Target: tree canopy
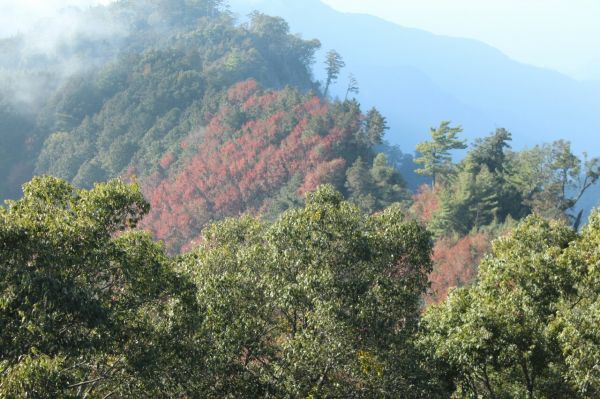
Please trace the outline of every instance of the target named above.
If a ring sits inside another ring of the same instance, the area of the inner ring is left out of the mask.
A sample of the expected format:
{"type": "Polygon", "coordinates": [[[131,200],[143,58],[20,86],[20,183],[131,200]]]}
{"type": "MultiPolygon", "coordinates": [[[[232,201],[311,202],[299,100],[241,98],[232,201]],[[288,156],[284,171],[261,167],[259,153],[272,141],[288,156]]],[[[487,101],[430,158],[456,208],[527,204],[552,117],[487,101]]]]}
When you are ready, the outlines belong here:
{"type": "Polygon", "coordinates": [[[455,394],[470,397],[516,397],[591,398],[599,393],[597,362],[599,351],[595,323],[598,319],[597,269],[591,247],[596,254],[599,216],[597,212],[581,235],[577,235],[571,228],[560,222],[549,222],[537,216],[529,217],[507,236],[494,242],[492,254],[481,263],[477,281],[472,287],[455,289],[442,304],[428,309],[422,321],[421,345],[430,353],[430,360],[441,362],[446,377],[455,383],[455,394]]]}
{"type": "Polygon", "coordinates": [[[330,186],[323,186],[309,194],[305,206],[285,212],[272,224],[248,216],[212,224],[203,233],[199,247],[181,257],[171,258],[147,234],[134,229],[148,207],[137,186],[114,181],[97,185],[91,190],[78,190],[61,179],[38,177],[24,187],[24,197],[0,209],[0,261],[3,267],[0,303],[0,392],[3,397],[236,397],[398,397],[419,397],[430,390],[422,377],[428,373],[416,359],[420,358],[413,341],[420,313],[421,297],[429,284],[431,235],[415,222],[406,221],[398,206],[393,206],[376,215],[364,215],[330,186]]]}
{"type": "Polygon", "coordinates": [[[191,345],[185,352],[179,347],[187,341],[180,328],[180,320],[185,318],[194,306],[185,295],[187,283],[175,273],[172,262],[146,232],[132,230],[149,208],[138,187],[115,181],[98,185],[89,191],[75,189],[63,180],[48,177],[36,178],[25,186],[23,198],[0,209],[0,263],[3,269],[0,284],[0,397],[62,397],[155,396],[177,386],[188,372],[186,357],[198,350],[191,345]]]}

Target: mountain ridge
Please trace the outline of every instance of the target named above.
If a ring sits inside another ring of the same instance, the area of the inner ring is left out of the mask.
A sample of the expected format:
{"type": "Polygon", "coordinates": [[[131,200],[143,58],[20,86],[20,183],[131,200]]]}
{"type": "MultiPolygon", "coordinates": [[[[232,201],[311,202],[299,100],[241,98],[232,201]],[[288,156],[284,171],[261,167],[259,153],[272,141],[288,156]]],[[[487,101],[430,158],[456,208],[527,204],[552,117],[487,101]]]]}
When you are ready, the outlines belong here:
{"type": "MultiPolygon", "coordinates": [[[[231,2],[231,11],[242,15],[253,9],[284,17],[289,23],[292,32],[298,32],[304,37],[320,37],[324,50],[334,48],[344,56],[347,65],[344,73],[352,72],[358,80],[361,90],[357,98],[368,107],[376,105],[388,119],[392,128],[388,135],[388,139],[407,150],[426,137],[428,128],[443,119],[449,119],[464,126],[466,137],[472,138],[485,134],[497,127],[505,127],[513,132],[515,148],[521,148],[564,137],[572,140],[575,151],[580,152],[589,147],[587,127],[600,122],[595,104],[600,103],[597,82],[576,80],[559,72],[515,61],[501,51],[480,41],[435,34],[414,28],[403,27],[392,22],[370,15],[339,12],[317,0],[300,5],[295,2],[278,0],[266,0],[251,2],[237,0],[231,2]],[[426,75],[434,85],[411,84],[415,76],[406,76],[400,85],[397,81],[403,77],[390,71],[390,67],[410,66],[426,75]],[[406,109],[400,111],[393,105],[400,101],[406,109]],[[448,94],[457,100],[448,104],[448,94]],[[401,99],[403,91],[408,98],[401,99]],[[391,51],[389,42],[395,43],[391,51]]],[[[343,98],[345,79],[343,74],[340,82],[331,92],[343,98]]],[[[322,78],[318,63],[315,75],[322,78]]]]}

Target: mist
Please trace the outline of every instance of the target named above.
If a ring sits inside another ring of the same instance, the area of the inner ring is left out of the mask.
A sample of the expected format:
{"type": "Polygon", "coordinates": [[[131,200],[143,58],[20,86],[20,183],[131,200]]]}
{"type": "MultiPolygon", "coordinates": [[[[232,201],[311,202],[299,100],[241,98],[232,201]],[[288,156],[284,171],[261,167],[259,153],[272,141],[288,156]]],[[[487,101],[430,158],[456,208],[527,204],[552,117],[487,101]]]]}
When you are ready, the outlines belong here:
{"type": "Polygon", "coordinates": [[[99,4],[108,4],[113,0],[46,0],[42,1],[38,0],[5,0],[0,5],[0,38],[4,38],[27,33],[36,25],[43,21],[55,17],[66,9],[75,9],[84,10],[99,4]]]}
{"type": "Polygon", "coordinates": [[[110,2],[85,0],[71,1],[35,1],[29,0],[4,3],[0,7],[0,27],[0,95],[10,102],[24,113],[33,112],[41,107],[54,90],[72,76],[109,61],[115,57],[118,49],[129,34],[128,26],[121,21],[109,18],[103,5],[110,2]]]}

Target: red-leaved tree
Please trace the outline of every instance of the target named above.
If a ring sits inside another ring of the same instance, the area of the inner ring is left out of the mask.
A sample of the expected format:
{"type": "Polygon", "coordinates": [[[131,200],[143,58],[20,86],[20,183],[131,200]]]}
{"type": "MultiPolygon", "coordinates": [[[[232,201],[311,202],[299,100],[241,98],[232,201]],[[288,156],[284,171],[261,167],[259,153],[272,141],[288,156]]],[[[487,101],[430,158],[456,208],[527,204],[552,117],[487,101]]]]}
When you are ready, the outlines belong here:
{"type": "MultiPolygon", "coordinates": [[[[144,223],[159,239],[164,240],[171,251],[178,251],[182,246],[198,237],[201,228],[210,221],[247,212],[257,212],[265,207],[296,174],[302,175],[303,181],[298,188],[298,196],[313,189],[320,184],[331,182],[339,186],[343,184],[347,162],[342,155],[352,141],[362,117],[359,112],[350,112],[344,117],[334,115],[331,106],[314,96],[302,96],[296,90],[262,91],[253,80],[234,85],[227,93],[218,111],[209,122],[195,151],[186,159],[176,162],[174,154],[170,152],[164,155],[160,163],[164,171],[164,178],[151,177],[143,187],[151,206],[151,211],[144,223]]],[[[187,146],[190,140],[183,140],[182,147],[189,153],[187,146]]]]}
{"type": "Polygon", "coordinates": [[[486,253],[490,250],[491,240],[490,236],[486,233],[479,233],[468,235],[457,240],[450,238],[442,238],[436,241],[433,254],[434,270],[430,275],[431,291],[427,299],[428,302],[439,303],[445,299],[450,288],[464,286],[470,284],[475,278],[477,274],[479,264],[486,253]]]}

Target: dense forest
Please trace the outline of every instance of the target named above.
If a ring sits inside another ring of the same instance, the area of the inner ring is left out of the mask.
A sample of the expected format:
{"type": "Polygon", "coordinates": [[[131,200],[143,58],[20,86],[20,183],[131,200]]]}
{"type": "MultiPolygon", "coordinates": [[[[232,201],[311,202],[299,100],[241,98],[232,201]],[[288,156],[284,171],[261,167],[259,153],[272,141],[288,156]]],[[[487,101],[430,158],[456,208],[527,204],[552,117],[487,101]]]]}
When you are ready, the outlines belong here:
{"type": "Polygon", "coordinates": [[[321,43],[292,34],[285,20],[255,12],[243,24],[236,21],[224,2],[211,0],[124,0],[76,13],[82,24],[107,27],[95,36],[83,30],[59,43],[53,54],[32,52],[27,34],[0,41],[0,196],[0,291],[0,398],[120,398],[139,397],[190,398],[593,398],[600,395],[600,262],[600,213],[593,212],[588,221],[578,205],[600,178],[600,160],[575,154],[565,139],[514,151],[511,132],[501,127],[468,144],[459,125],[442,120],[411,155],[386,141],[387,119],[375,108],[364,110],[354,96],[360,89],[356,79],[341,80],[344,56],[329,48],[323,64],[314,62],[321,43]],[[347,86],[345,98],[331,98],[329,89],[335,84],[347,86]],[[313,68],[323,68],[326,78],[322,83],[313,78],[313,68]]]}

